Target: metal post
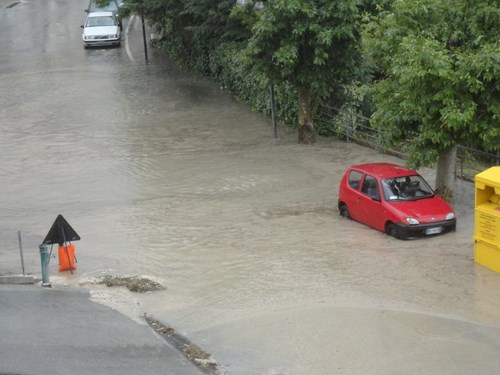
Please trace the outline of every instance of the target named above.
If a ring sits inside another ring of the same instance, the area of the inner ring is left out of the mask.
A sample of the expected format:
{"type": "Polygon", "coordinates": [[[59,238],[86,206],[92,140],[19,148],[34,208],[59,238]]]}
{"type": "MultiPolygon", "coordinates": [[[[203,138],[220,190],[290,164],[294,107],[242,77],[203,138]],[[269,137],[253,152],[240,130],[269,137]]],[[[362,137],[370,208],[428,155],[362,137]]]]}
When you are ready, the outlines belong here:
{"type": "Polygon", "coordinates": [[[49,252],[46,244],[40,244],[39,247],[40,254],[41,258],[42,280],[42,287],[51,287],[47,270],[47,266],[49,258],[49,252]]]}
{"type": "Polygon", "coordinates": [[[18,231],[18,237],[20,252],[21,261],[23,277],[25,274],[25,270],[23,254],[22,236],[22,235],[21,231],[18,231]]]}
{"type": "Polygon", "coordinates": [[[351,134],[352,126],[350,126],[350,121],[346,121],[344,117],[345,130],[346,140],[348,142],[352,141],[351,140],[351,134]]]}
{"type": "Polygon", "coordinates": [[[148,62],[148,58],[147,45],[145,29],[144,16],[141,15],[142,24],[143,40],[144,47],[145,59],[146,63],[148,62]]]}
{"type": "Polygon", "coordinates": [[[277,138],[276,118],[275,113],[275,105],[274,86],[272,82],[270,85],[271,106],[272,128],[273,126],[273,137],[276,138],[277,138]]]}

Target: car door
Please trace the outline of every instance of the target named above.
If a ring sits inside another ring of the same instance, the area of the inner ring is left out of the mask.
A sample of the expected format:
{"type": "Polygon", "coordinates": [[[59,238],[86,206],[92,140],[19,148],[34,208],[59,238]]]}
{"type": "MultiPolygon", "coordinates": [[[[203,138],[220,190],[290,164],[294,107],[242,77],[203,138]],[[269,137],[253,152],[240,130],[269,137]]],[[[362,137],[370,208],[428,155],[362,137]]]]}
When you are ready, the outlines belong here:
{"type": "Polygon", "coordinates": [[[358,221],[359,214],[357,208],[357,204],[359,197],[359,192],[363,176],[363,173],[354,169],[350,169],[346,174],[343,179],[341,186],[340,197],[343,202],[347,205],[349,212],[351,218],[358,221]]]}
{"type": "Polygon", "coordinates": [[[357,204],[357,210],[359,214],[359,221],[371,227],[381,230],[383,230],[385,220],[384,217],[384,210],[382,202],[380,186],[378,180],[374,177],[368,174],[364,176],[357,204]]]}

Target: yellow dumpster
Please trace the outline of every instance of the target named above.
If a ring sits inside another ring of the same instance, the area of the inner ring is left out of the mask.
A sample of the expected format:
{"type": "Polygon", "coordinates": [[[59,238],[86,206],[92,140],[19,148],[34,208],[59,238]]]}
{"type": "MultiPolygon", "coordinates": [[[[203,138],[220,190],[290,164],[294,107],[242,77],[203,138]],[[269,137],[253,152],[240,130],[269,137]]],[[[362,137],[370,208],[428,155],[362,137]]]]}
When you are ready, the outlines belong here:
{"type": "Polygon", "coordinates": [[[480,173],[475,176],[475,222],[474,241],[475,245],[474,252],[474,258],[475,262],[495,271],[500,273],[500,166],[497,166],[480,173]]]}

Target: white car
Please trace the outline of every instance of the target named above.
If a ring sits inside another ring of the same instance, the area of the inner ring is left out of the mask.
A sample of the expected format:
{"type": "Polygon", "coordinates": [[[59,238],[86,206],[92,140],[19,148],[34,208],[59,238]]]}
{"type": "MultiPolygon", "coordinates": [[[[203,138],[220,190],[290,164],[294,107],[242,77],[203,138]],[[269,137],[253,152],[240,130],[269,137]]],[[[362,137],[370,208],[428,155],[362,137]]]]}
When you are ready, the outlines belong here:
{"type": "Polygon", "coordinates": [[[87,9],[85,9],[85,12],[89,13],[98,12],[111,12],[117,17],[118,17],[120,28],[121,31],[122,29],[122,23],[120,18],[119,17],[119,10],[123,4],[123,0],[110,0],[107,4],[103,6],[99,4],[96,0],[90,0],[89,4],[87,9]]]}
{"type": "Polygon", "coordinates": [[[118,19],[116,17],[112,12],[90,12],[87,16],[85,24],[81,26],[83,29],[82,38],[85,48],[96,46],[119,46],[121,43],[121,33],[118,19]]]}

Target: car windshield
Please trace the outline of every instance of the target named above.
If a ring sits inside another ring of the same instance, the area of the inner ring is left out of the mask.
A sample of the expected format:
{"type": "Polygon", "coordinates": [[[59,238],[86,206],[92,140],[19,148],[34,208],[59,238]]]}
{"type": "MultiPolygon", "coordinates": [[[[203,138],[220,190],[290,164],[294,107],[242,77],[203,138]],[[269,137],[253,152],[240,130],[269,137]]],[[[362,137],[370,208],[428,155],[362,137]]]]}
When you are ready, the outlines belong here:
{"type": "Polygon", "coordinates": [[[89,17],[86,24],[86,27],[94,27],[111,26],[115,26],[116,24],[114,17],[110,16],[102,16],[97,17],[89,17]]]}
{"type": "Polygon", "coordinates": [[[425,180],[420,175],[409,175],[409,176],[381,179],[384,196],[386,201],[407,201],[428,198],[434,196],[434,192],[425,180]]]}

